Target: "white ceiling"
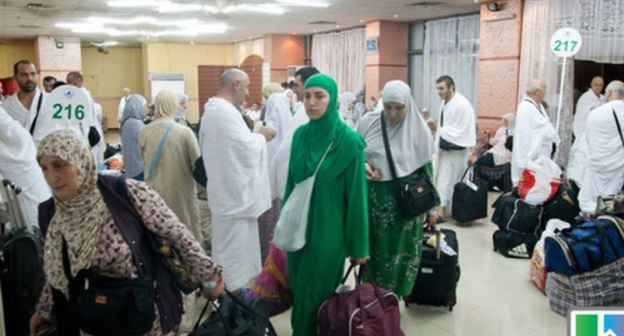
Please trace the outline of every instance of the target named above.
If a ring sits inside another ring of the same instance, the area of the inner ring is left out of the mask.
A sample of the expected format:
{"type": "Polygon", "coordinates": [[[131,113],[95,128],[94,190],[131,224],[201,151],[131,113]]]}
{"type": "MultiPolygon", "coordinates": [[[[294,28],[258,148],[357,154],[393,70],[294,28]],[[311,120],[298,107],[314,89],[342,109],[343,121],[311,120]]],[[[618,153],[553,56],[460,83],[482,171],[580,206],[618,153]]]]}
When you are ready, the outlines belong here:
{"type": "MultiPolygon", "coordinates": [[[[96,16],[127,19],[143,15],[163,20],[196,19],[206,22],[224,22],[231,28],[221,34],[207,34],[194,37],[176,37],[160,36],[158,41],[212,43],[225,43],[260,37],[266,34],[309,34],[364,25],[365,21],[378,20],[391,20],[408,22],[467,13],[479,12],[479,4],[471,0],[324,0],[331,5],[327,8],[282,6],[287,12],[281,15],[237,11],[226,16],[204,13],[190,13],[162,14],[153,9],[131,8],[112,8],[107,5],[108,0],[22,0],[4,1],[0,0],[0,40],[15,39],[31,39],[39,35],[68,36],[79,36],[84,44],[93,41],[116,40],[125,44],[138,44],[141,40],[136,36],[117,37],[113,38],[104,34],[75,34],[67,29],[56,28],[55,24],[61,22],[80,22],[90,16],[96,16]],[[35,10],[26,8],[29,3],[45,5],[52,10],[35,10]],[[311,25],[315,21],[332,21],[336,24],[311,25]],[[410,4],[423,3],[439,3],[435,5],[410,6],[410,4]]],[[[248,4],[255,5],[275,2],[271,0],[219,0],[231,4],[248,4]]],[[[199,2],[206,5],[216,5],[217,0],[200,0],[199,2]]],[[[171,0],[177,3],[197,3],[198,0],[171,0]]]]}

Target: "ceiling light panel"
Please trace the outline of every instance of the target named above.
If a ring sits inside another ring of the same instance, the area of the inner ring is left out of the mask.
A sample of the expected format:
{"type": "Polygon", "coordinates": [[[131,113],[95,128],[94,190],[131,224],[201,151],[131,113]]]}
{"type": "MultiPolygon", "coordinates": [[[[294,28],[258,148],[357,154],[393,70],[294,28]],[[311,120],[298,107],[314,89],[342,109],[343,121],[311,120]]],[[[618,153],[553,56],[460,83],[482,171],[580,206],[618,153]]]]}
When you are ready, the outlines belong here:
{"type": "Polygon", "coordinates": [[[281,5],[293,6],[314,7],[326,8],[329,7],[329,3],[325,2],[318,1],[298,0],[274,0],[277,2],[281,5]]]}
{"type": "Polygon", "coordinates": [[[114,0],[107,3],[109,7],[128,8],[156,7],[155,8],[163,6],[167,6],[174,5],[170,1],[166,1],[144,0],[133,0],[129,1],[125,0],[114,0]]]}

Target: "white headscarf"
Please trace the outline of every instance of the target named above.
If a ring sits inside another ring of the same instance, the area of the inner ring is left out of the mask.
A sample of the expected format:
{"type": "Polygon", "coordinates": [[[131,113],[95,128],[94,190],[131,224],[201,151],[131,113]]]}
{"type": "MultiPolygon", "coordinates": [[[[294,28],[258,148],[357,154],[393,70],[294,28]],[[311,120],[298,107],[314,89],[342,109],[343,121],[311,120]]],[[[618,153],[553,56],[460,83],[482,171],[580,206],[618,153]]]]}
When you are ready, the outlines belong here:
{"type": "Polygon", "coordinates": [[[345,92],[339,95],[339,109],[340,115],[343,120],[352,120],[351,116],[349,116],[348,110],[351,103],[356,100],[356,95],[353,93],[349,92],[345,92]]]}
{"type": "Polygon", "coordinates": [[[267,101],[265,119],[266,127],[273,129],[277,132],[276,136],[271,140],[267,142],[267,147],[269,162],[277,152],[288,131],[292,117],[289,103],[286,95],[280,94],[271,94],[267,101]]]}
{"type": "MultiPolygon", "coordinates": [[[[396,80],[387,83],[383,90],[383,102],[393,102],[405,105],[405,114],[402,120],[397,124],[391,125],[386,116],[386,123],[391,150],[398,178],[407,176],[431,161],[434,150],[434,140],[412,97],[409,86],[402,81],[396,80]]],[[[365,151],[366,161],[381,173],[381,181],[388,181],[392,179],[385,151],[381,126],[381,113],[386,113],[382,110],[367,113],[358,124],[357,131],[364,139],[367,144],[365,151]]]]}

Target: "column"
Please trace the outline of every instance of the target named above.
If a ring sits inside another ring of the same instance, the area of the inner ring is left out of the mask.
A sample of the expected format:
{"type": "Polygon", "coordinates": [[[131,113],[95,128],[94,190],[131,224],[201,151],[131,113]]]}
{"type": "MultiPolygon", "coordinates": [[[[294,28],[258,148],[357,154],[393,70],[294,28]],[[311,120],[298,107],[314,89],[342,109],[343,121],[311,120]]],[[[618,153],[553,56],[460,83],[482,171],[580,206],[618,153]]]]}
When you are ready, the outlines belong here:
{"type": "Polygon", "coordinates": [[[81,49],[80,38],[71,37],[38,36],[35,40],[35,53],[36,57],[35,64],[39,72],[40,80],[49,75],[53,76],[60,81],[65,81],[67,73],[74,71],[81,71],[82,67],[81,49]]]}
{"type": "Polygon", "coordinates": [[[293,65],[304,65],[304,37],[299,35],[270,34],[272,35],[264,35],[264,61],[270,64],[270,81],[273,82],[281,83],[287,80],[287,67],[293,65]]]}
{"type": "Polygon", "coordinates": [[[493,135],[502,124],[500,120],[505,113],[515,113],[518,102],[518,87],[520,63],[522,19],[523,7],[522,0],[511,0],[500,3],[500,11],[490,12],[485,4],[481,6],[480,45],[478,115],[477,117],[480,131],[490,130],[493,135]]]}
{"type": "Polygon", "coordinates": [[[366,40],[376,38],[378,43],[378,51],[367,51],[366,58],[366,82],[365,86],[366,104],[368,106],[372,104],[371,96],[377,96],[387,82],[393,80],[401,80],[407,82],[408,70],[408,49],[409,45],[408,36],[409,24],[404,22],[382,21],[373,21],[366,24],[366,40]]]}

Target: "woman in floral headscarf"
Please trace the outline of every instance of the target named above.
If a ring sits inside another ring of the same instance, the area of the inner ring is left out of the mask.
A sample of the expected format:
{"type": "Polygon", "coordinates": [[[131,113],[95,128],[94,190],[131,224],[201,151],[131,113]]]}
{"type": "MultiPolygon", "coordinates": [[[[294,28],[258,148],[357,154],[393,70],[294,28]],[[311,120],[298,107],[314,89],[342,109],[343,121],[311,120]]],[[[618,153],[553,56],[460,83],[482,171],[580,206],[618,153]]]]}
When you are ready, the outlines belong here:
{"type": "MultiPolygon", "coordinates": [[[[46,232],[44,266],[47,281],[30,324],[31,334],[35,334],[54,318],[53,313],[58,296],[53,298],[53,290],[67,299],[69,295],[69,281],[64,272],[62,252],[64,239],[66,243],[71,274],[75,277],[82,269],[93,269],[99,275],[115,278],[138,278],[140,265],[135,265],[132,250],[119,226],[112,217],[112,210],[105,201],[100,183],[103,177],[98,176],[95,161],[87,145],[80,136],[69,130],[64,130],[49,134],[40,143],[37,158],[53,194],[51,202],[54,210],[50,211],[49,226],[42,225],[42,232],[46,232]]],[[[125,183],[129,200],[140,217],[146,229],[169,240],[180,252],[183,261],[187,266],[193,280],[215,284],[212,289],[204,291],[205,295],[216,299],[224,289],[220,278],[221,268],[212,261],[185,227],[165,204],[158,194],[141,182],[127,179],[125,183]]],[[[157,303],[166,289],[158,287],[155,299],[156,316],[151,330],[144,335],[176,335],[181,313],[179,295],[176,302],[166,302],[165,306],[157,303]]]]}

